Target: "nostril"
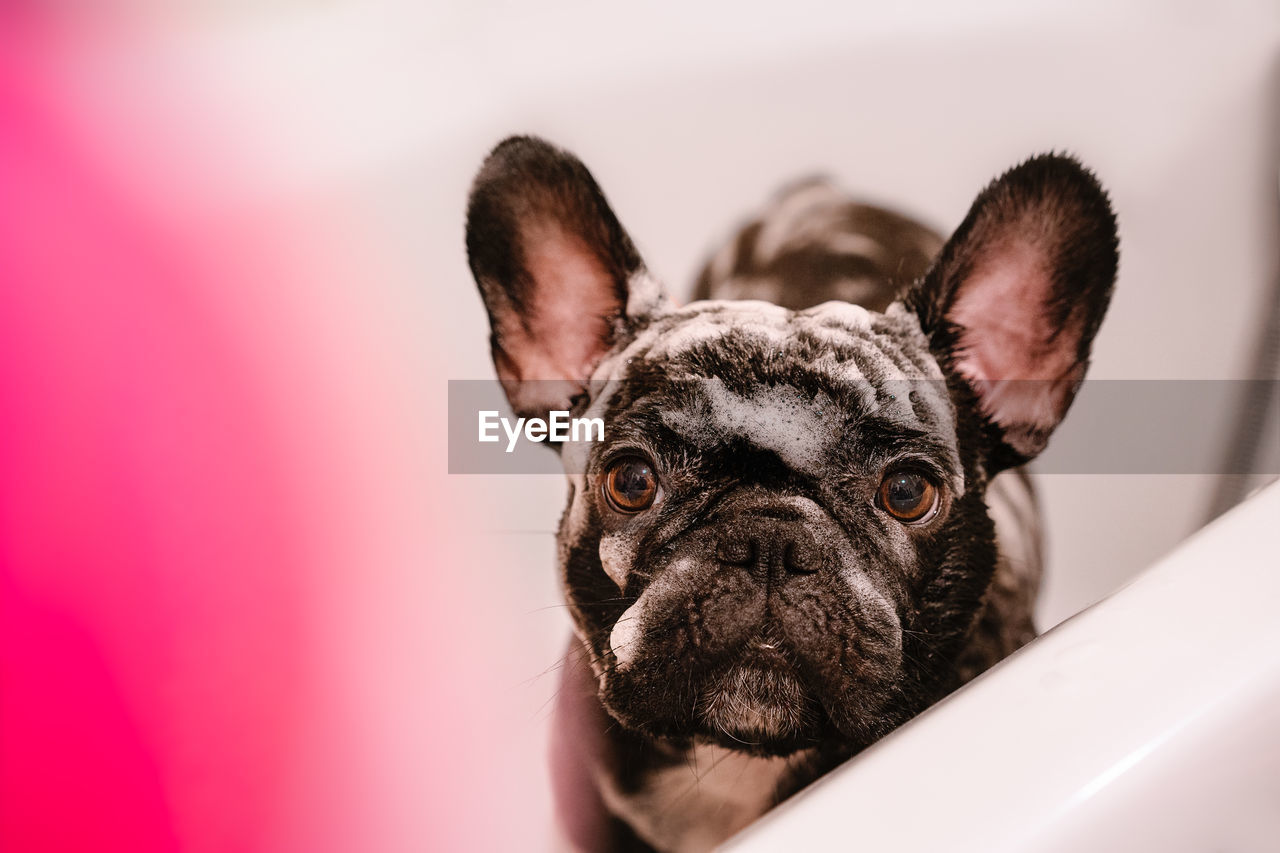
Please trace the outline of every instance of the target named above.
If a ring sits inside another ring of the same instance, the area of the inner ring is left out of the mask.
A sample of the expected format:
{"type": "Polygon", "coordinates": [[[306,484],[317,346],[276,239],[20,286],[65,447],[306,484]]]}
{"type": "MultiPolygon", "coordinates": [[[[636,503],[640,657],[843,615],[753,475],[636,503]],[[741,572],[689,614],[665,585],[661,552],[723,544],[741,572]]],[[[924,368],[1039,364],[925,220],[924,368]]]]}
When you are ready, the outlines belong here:
{"type": "Polygon", "coordinates": [[[728,521],[720,527],[714,546],[716,559],[723,565],[745,568],[761,580],[770,577],[780,581],[784,575],[807,575],[821,571],[824,560],[824,552],[813,535],[802,522],[763,517],[739,516],[728,521]]]}
{"type": "Polygon", "coordinates": [[[820,568],[821,556],[816,545],[809,536],[802,533],[794,537],[786,544],[783,556],[784,567],[790,572],[804,574],[816,572],[820,568]]]}
{"type": "Polygon", "coordinates": [[[718,542],[716,550],[717,558],[722,562],[733,565],[749,565],[754,562],[756,555],[756,549],[754,541],[747,536],[730,536],[722,537],[718,542]]]}

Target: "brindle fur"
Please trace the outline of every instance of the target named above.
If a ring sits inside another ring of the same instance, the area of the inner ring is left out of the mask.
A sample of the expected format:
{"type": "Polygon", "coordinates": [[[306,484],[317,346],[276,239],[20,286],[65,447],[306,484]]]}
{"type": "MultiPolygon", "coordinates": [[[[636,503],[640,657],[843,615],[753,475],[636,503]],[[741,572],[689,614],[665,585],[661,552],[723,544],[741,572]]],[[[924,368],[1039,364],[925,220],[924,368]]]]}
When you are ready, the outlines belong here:
{"type": "Polygon", "coordinates": [[[701,300],[680,309],[664,297],[585,166],[538,139],[512,138],[495,149],[477,178],[468,213],[467,254],[490,315],[495,364],[514,407],[524,415],[561,407],[606,419],[606,442],[562,446],[571,492],[558,537],[562,581],[575,627],[556,713],[552,763],[559,815],[568,840],[580,849],[707,849],[1032,639],[1043,548],[1034,496],[1024,470],[1070,402],[1115,278],[1116,227],[1105,195],[1092,176],[1069,157],[1036,157],[992,182],[949,241],[905,216],[850,200],[825,181],[794,184],[714,255],[695,286],[701,300]],[[1070,369],[1026,388],[989,383],[983,367],[1019,363],[981,324],[959,327],[952,318],[983,304],[986,282],[1024,281],[1028,284],[1009,312],[1043,336],[1031,342],[1070,369]],[[883,472],[904,461],[928,472],[944,496],[937,514],[917,529],[899,525],[871,500],[883,472]],[[599,497],[602,471],[624,453],[645,454],[659,471],[664,497],[639,516],[620,516],[599,497]],[[725,545],[747,543],[748,563],[726,556],[725,545]]]}

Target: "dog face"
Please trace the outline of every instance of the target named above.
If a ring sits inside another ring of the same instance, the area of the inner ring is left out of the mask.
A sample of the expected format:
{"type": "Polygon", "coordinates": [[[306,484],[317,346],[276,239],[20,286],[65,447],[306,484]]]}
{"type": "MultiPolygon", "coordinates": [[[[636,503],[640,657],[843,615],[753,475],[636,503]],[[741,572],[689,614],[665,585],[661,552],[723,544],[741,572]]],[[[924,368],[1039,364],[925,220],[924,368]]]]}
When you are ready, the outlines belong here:
{"type": "Polygon", "coordinates": [[[983,497],[992,475],[1036,456],[1065,412],[1084,374],[1091,343],[1109,298],[1117,262],[1115,222],[1101,187],[1076,161],[1057,156],[1034,157],[985,188],[926,276],[882,314],[837,301],[796,312],[761,302],[700,301],[678,309],[651,276],[594,181],[579,160],[538,140],[514,137],[495,148],[476,178],[466,224],[469,262],[490,314],[495,365],[516,414],[532,416],[565,409],[605,420],[605,441],[561,446],[570,481],[570,502],[560,525],[559,546],[565,593],[607,711],[627,729],[680,741],[696,738],[762,754],[782,754],[820,744],[865,745],[914,714],[945,690],[996,566],[995,535],[983,497]]]}

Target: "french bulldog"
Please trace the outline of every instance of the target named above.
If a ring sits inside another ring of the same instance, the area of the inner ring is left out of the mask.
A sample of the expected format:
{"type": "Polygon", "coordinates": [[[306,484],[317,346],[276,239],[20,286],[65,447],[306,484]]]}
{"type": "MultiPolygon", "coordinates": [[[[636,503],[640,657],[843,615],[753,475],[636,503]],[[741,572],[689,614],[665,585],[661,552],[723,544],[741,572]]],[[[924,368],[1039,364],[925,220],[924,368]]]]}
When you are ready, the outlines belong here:
{"type": "Polygon", "coordinates": [[[679,308],[651,274],[588,170],[574,156],[534,137],[512,137],[497,145],[478,172],[470,195],[465,236],[469,263],[488,312],[496,371],[516,415],[544,417],[555,409],[605,419],[605,440],[558,445],[568,476],[568,504],[557,531],[560,576],[574,628],[553,723],[552,776],[561,826],[570,844],[582,850],[703,850],[717,845],[768,809],[1034,638],[1033,612],[1042,566],[1038,509],[1023,466],[1043,449],[1080,387],[1117,272],[1119,239],[1108,196],[1091,173],[1070,156],[1035,155],[989,183],[948,240],[904,216],[855,202],[823,180],[792,185],[713,257],[696,282],[696,301],[679,308]]]}

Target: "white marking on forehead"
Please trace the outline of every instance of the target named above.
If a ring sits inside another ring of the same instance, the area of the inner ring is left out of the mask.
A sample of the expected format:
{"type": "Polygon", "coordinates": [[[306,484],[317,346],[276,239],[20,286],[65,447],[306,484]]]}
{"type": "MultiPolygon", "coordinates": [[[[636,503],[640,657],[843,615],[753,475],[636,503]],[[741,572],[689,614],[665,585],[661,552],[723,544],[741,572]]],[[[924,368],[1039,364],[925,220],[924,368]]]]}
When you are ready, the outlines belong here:
{"type": "MultiPolygon", "coordinates": [[[[791,312],[773,304],[760,301],[744,300],[717,304],[728,307],[717,311],[692,311],[676,325],[667,329],[655,330],[644,344],[650,346],[648,358],[668,358],[688,351],[699,344],[731,334],[750,337],[765,345],[782,347],[793,331],[789,325],[791,312]]],[[[693,303],[692,308],[702,307],[705,303],[693,303]]]]}
{"type": "Polygon", "coordinates": [[[790,386],[763,386],[752,390],[749,396],[742,396],[728,389],[718,377],[704,380],[701,386],[702,394],[694,408],[663,412],[662,417],[665,424],[696,443],[704,445],[719,443],[722,437],[730,435],[742,436],[756,446],[773,452],[786,464],[796,470],[813,472],[821,467],[836,428],[842,421],[842,414],[832,402],[821,397],[815,399],[790,386]]]}
{"type": "Polygon", "coordinates": [[[867,331],[871,330],[871,314],[865,307],[847,302],[835,301],[829,301],[799,313],[797,318],[817,318],[828,322],[833,321],[838,322],[846,328],[867,331]]]}
{"type": "Polygon", "coordinates": [[[722,318],[745,323],[758,322],[776,325],[785,323],[795,313],[790,310],[772,303],[760,300],[707,300],[693,303],[685,307],[688,313],[698,315],[693,319],[714,318],[722,318]],[[719,308],[715,312],[707,313],[703,309],[712,307],[719,308]]]}
{"type": "Polygon", "coordinates": [[[659,338],[650,352],[650,356],[665,357],[689,350],[700,344],[722,338],[735,328],[729,324],[695,320],[679,325],[659,338]]]}
{"type": "MultiPolygon", "coordinates": [[[[661,316],[621,350],[603,360],[591,378],[596,390],[584,416],[607,418],[608,403],[639,358],[657,366],[703,343],[711,343],[731,334],[785,354],[798,332],[831,344],[831,351],[810,359],[803,367],[809,373],[825,377],[833,387],[858,394],[863,409],[905,423],[921,423],[916,409],[929,413],[923,419],[936,425],[938,434],[949,439],[954,433],[954,414],[942,371],[930,353],[916,316],[895,302],[882,316],[850,303],[831,301],[797,313],[767,302],[707,300],[661,316]],[[872,384],[864,370],[877,378],[872,384]]],[[[794,467],[814,469],[831,447],[835,416],[818,411],[818,400],[791,387],[762,387],[745,396],[730,393],[716,377],[706,377],[708,396],[705,404],[663,416],[667,424],[698,443],[717,441],[725,434],[738,434],[774,452],[794,467]]],[[[585,471],[592,445],[567,443],[561,452],[568,471],[585,471]]],[[[954,445],[950,461],[957,493],[964,489],[954,445]]]]}
{"type": "Polygon", "coordinates": [[[703,341],[715,339],[732,331],[749,333],[772,345],[781,345],[790,333],[787,322],[793,314],[789,310],[768,302],[752,300],[702,301],[692,303],[677,314],[660,313],[658,320],[640,333],[620,351],[602,360],[592,376],[593,380],[616,378],[625,371],[625,367],[639,352],[648,352],[648,358],[669,357],[683,352],[703,341]]]}
{"type": "Polygon", "coordinates": [[[875,390],[871,383],[866,380],[857,363],[850,359],[840,359],[830,353],[825,353],[806,366],[808,372],[826,378],[832,387],[837,387],[856,393],[865,410],[873,409],[875,405],[875,390]]]}

